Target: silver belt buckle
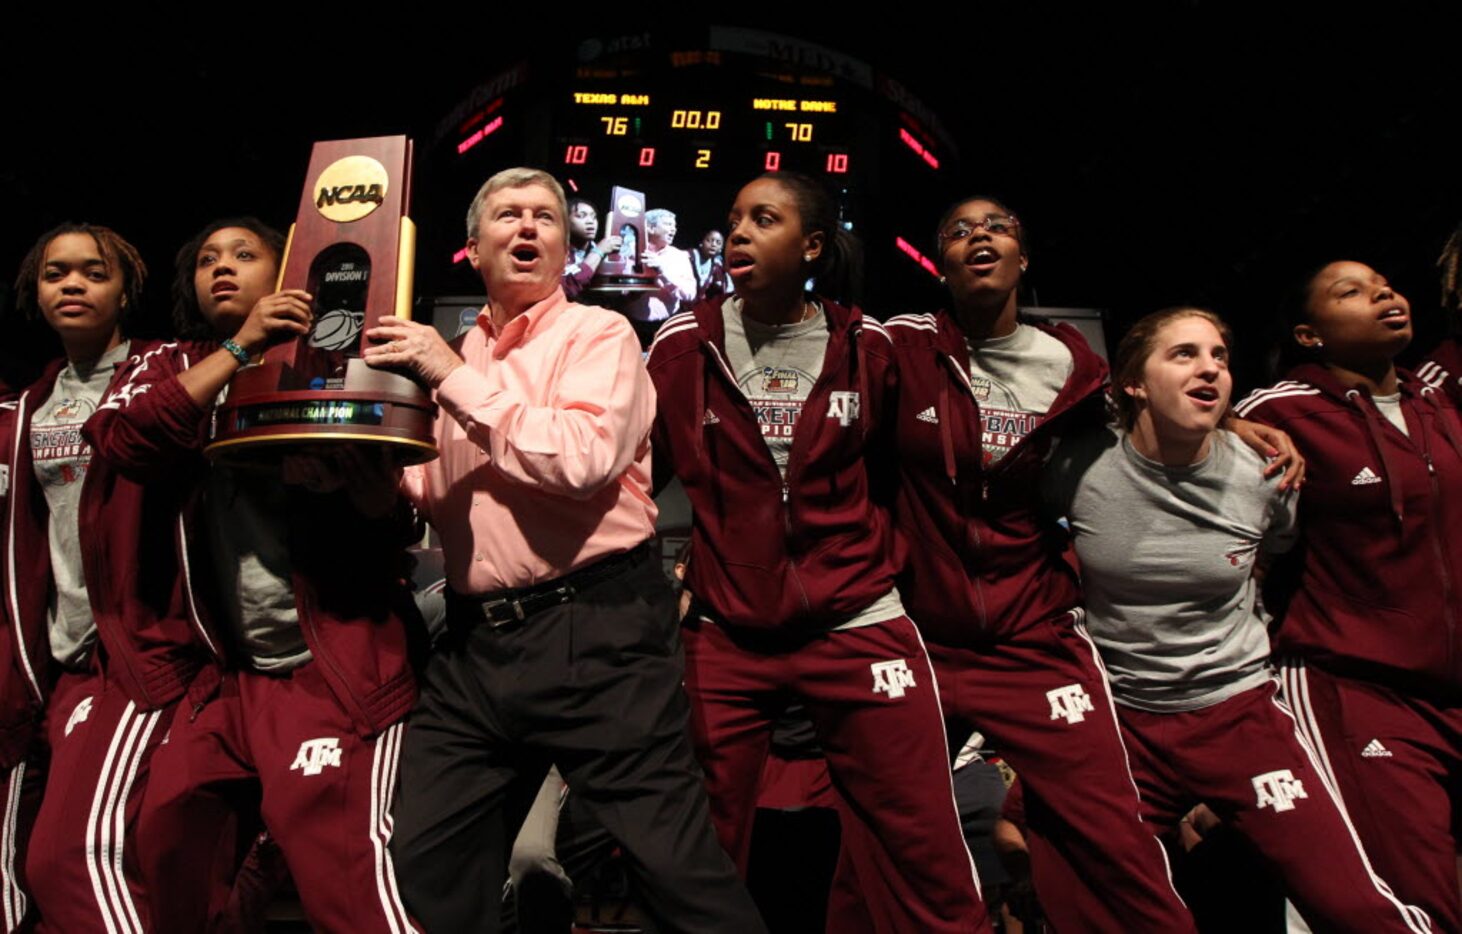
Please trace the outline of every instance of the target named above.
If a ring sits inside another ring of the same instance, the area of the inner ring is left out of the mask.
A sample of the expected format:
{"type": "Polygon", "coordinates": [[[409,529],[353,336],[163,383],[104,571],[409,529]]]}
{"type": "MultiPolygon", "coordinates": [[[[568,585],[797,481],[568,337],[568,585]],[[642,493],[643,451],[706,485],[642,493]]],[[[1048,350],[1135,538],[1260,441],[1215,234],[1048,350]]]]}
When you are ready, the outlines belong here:
{"type": "Polygon", "coordinates": [[[494,600],[485,601],[481,604],[485,621],[494,628],[499,628],[515,621],[520,623],[526,618],[521,602],[515,598],[499,598],[494,600]],[[510,619],[499,619],[495,617],[494,612],[497,607],[511,606],[514,618],[510,619]]]}

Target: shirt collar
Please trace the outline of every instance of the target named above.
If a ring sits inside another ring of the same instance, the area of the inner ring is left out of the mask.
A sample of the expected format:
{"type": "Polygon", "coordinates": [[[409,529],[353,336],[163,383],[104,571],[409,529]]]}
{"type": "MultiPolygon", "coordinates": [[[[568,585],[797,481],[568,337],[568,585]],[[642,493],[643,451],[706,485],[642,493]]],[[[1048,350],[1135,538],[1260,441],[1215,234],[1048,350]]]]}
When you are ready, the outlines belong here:
{"type": "Polygon", "coordinates": [[[491,337],[497,338],[492,350],[494,358],[500,359],[515,347],[551,325],[569,304],[560,285],[552,294],[529,307],[526,311],[513,318],[501,329],[501,333],[496,333],[491,320],[490,306],[484,306],[477,316],[477,324],[491,337]]]}

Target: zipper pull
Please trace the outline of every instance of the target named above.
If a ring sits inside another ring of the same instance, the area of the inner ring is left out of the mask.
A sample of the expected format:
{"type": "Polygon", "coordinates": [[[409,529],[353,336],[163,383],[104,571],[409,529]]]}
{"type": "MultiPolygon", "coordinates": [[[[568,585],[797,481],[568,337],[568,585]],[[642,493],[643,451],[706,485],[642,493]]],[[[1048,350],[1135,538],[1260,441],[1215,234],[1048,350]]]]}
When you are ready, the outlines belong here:
{"type": "Polygon", "coordinates": [[[1430,456],[1429,452],[1424,452],[1423,457],[1427,467],[1429,475],[1436,476],[1436,471],[1432,459],[1430,456]]]}
{"type": "Polygon", "coordinates": [[[194,704],[189,720],[190,723],[195,722],[198,717],[204,709],[205,704],[201,702],[194,704]]]}

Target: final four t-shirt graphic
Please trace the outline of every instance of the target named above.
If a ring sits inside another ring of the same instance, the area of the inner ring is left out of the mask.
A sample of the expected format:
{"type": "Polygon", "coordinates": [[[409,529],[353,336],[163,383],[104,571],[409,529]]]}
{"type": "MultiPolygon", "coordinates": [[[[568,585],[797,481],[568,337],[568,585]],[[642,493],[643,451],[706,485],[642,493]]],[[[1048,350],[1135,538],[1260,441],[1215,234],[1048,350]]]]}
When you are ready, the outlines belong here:
{"type": "Polygon", "coordinates": [[[822,368],[828,340],[827,324],[821,309],[809,305],[807,320],[787,325],[771,326],[745,319],[739,314],[739,299],[732,298],[723,305],[727,358],[739,386],[753,408],[763,437],[780,471],[785,475],[796,425],[806,400],[822,368]]]}
{"type": "Polygon", "coordinates": [[[50,395],[36,408],[29,433],[35,477],[43,489],[49,511],[48,534],[54,585],[48,627],[53,658],[65,665],[78,665],[84,661],[96,636],[79,551],[75,544],[81,487],[91,459],[91,450],[80,433],[85,421],[97,410],[117,365],[126,359],[130,344],[124,342],[90,365],[70,364],[61,371],[50,395]]]}
{"type": "Polygon", "coordinates": [[[1011,335],[980,341],[969,341],[971,388],[980,412],[984,466],[993,466],[1040,424],[1072,372],[1073,362],[1070,352],[1061,341],[1034,327],[1020,323],[1011,335]]]}

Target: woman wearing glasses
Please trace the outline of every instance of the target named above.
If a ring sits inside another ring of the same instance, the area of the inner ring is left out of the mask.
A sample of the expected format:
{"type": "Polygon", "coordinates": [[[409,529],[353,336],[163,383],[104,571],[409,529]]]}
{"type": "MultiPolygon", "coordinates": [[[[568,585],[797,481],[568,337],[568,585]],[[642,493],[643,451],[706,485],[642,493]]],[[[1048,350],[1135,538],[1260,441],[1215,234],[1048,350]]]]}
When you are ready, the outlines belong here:
{"type": "Polygon", "coordinates": [[[1106,367],[1074,328],[1020,320],[1016,293],[1029,262],[1024,231],[1013,213],[994,198],[974,197],[953,204],[938,223],[936,248],[952,304],[936,313],[889,318],[900,375],[899,409],[894,418],[901,477],[895,519],[911,552],[898,588],[924,636],[939,680],[941,704],[962,735],[977,727],[1020,775],[1026,791],[1033,874],[1043,908],[1058,931],[1192,931],[1193,921],[1172,886],[1163,850],[1139,818],[1139,798],[1130,776],[1101,662],[1082,625],[1081,592],[1076,574],[1064,558],[1063,536],[1042,516],[1040,474],[1057,438],[1104,421],[1106,367]]]}

